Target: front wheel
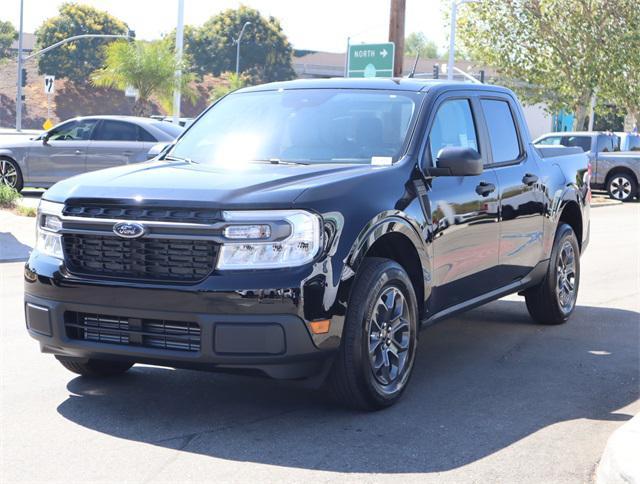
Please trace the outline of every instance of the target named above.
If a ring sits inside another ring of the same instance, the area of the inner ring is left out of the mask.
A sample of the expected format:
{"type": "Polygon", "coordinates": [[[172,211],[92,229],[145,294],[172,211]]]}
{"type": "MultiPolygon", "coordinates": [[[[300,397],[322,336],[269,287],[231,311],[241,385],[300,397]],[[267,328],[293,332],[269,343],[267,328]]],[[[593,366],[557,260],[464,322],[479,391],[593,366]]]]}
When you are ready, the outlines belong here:
{"type": "Polygon", "coordinates": [[[0,185],[5,185],[19,192],[23,189],[23,178],[19,167],[15,161],[7,158],[0,158],[0,185]]]}
{"type": "Polygon", "coordinates": [[[561,324],[568,320],[575,308],[580,278],[580,253],[577,238],[572,228],[567,224],[561,223],[557,229],[548,269],[544,280],[538,285],[525,291],[526,306],[532,318],[540,324],[552,325],[561,324]]]}
{"type": "Polygon", "coordinates": [[[411,281],[405,270],[394,261],[382,258],[366,258],[357,274],[348,306],[342,343],[327,382],[335,397],[342,403],[350,407],[365,410],[375,410],[390,406],[398,400],[405,389],[412,372],[417,346],[417,301],[411,281]]]}
{"type": "Polygon", "coordinates": [[[134,364],[129,362],[112,361],[92,359],[83,359],[71,358],[63,356],[56,356],[56,358],[67,370],[85,377],[103,377],[119,375],[130,369],[134,364]]]}
{"type": "Polygon", "coordinates": [[[635,179],[629,174],[623,172],[621,173],[616,173],[611,176],[607,184],[607,190],[611,199],[619,200],[623,202],[627,202],[633,200],[637,193],[637,185],[635,179]]]}

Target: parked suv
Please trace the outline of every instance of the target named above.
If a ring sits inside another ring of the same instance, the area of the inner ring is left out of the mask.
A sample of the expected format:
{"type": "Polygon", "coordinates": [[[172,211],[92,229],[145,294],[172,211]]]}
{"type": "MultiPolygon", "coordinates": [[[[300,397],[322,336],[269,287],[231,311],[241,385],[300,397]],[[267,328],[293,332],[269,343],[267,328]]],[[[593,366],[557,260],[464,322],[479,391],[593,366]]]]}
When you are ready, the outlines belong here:
{"type": "Polygon", "coordinates": [[[588,155],[592,168],[591,186],[595,189],[606,189],[611,198],[625,202],[629,202],[639,195],[638,184],[640,177],[640,140],[637,135],[633,134],[597,132],[558,132],[543,135],[534,142],[537,147],[579,147],[588,155]]]}
{"type": "Polygon", "coordinates": [[[194,122],[172,148],[151,162],[90,173],[58,183],[44,194],[37,217],[38,243],[25,267],[25,306],[28,331],[46,353],[52,353],[67,369],[88,377],[121,374],[135,363],[266,375],[274,378],[323,380],[341,401],[357,408],[378,409],[396,402],[407,386],[414,366],[419,328],[511,293],[523,294],[532,319],[542,324],[563,324],[574,311],[580,278],[580,256],[588,242],[590,193],[586,155],[580,153],[542,159],[530,141],[520,105],[511,91],[494,86],[398,79],[336,79],[276,83],[242,89],[219,100],[194,122]]]}

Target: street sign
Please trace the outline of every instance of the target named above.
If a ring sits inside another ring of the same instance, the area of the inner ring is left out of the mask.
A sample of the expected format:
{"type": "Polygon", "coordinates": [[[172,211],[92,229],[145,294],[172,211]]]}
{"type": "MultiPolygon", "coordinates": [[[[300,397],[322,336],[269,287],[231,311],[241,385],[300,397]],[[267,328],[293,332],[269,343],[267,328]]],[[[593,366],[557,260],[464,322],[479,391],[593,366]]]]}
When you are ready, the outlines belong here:
{"type": "Polygon", "coordinates": [[[51,75],[45,75],[44,78],[44,93],[47,94],[53,94],[55,91],[55,76],[51,75]]]}
{"type": "Polygon", "coordinates": [[[370,44],[357,44],[349,45],[347,72],[347,77],[393,77],[395,46],[393,42],[370,44]]]}
{"type": "Polygon", "coordinates": [[[51,119],[46,119],[42,126],[44,130],[48,130],[52,128],[54,125],[51,119]]]}

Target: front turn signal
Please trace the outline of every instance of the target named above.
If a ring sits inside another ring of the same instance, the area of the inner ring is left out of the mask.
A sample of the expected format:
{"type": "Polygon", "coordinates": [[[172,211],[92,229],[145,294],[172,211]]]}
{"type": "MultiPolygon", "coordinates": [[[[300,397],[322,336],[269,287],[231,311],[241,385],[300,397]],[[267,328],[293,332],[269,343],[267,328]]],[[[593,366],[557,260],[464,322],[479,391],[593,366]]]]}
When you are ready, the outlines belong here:
{"type": "Polygon", "coordinates": [[[309,323],[310,330],[314,334],[324,334],[328,333],[330,329],[331,321],[329,320],[321,320],[317,321],[313,321],[309,323]]]}

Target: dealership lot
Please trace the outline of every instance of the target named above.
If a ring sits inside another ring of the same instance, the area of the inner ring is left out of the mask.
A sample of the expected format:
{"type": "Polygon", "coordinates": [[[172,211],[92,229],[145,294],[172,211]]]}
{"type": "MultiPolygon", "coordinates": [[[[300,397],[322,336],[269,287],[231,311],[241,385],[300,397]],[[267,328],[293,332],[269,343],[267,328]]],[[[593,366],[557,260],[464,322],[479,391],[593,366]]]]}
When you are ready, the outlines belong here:
{"type": "MultiPolygon", "coordinates": [[[[42,355],[25,331],[22,310],[22,262],[0,263],[2,454],[3,481],[121,481],[275,481],[332,480],[339,477],[349,481],[370,482],[385,480],[432,482],[584,482],[591,479],[609,434],[639,411],[640,271],[640,202],[593,209],[591,243],[582,260],[582,279],[577,311],[569,323],[555,328],[533,325],[519,296],[506,298],[422,331],[414,379],[404,400],[389,410],[371,414],[352,413],[330,404],[321,392],[261,379],[138,366],[120,379],[85,380],[68,373],[50,355],[42,355]]],[[[0,230],[5,241],[12,237],[5,223],[0,230]]]]}

